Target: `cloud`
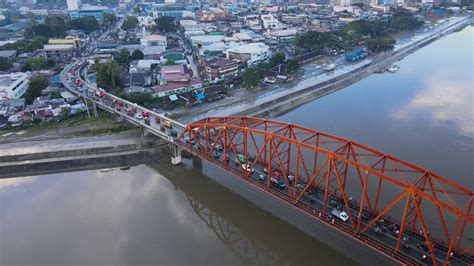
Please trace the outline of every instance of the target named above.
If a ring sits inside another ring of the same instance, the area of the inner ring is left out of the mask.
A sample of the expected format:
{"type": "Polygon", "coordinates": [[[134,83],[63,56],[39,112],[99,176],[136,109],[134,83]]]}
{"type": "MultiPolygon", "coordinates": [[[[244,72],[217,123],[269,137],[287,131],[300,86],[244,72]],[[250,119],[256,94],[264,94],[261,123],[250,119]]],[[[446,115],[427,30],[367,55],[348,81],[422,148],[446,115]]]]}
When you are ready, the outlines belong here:
{"type": "Polygon", "coordinates": [[[412,120],[426,113],[435,127],[447,123],[452,123],[459,134],[470,137],[474,135],[474,117],[472,80],[468,80],[464,82],[458,80],[452,81],[448,78],[444,79],[442,74],[432,76],[426,82],[425,89],[421,90],[414,98],[394,114],[395,119],[404,120],[412,120]]]}

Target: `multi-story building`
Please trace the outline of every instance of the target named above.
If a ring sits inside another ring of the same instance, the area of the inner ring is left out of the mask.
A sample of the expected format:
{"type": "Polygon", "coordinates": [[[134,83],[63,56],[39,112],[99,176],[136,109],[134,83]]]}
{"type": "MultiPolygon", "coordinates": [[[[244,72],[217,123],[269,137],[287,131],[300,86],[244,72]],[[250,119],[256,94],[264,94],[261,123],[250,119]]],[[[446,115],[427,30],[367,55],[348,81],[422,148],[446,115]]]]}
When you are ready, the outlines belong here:
{"type": "Polygon", "coordinates": [[[17,99],[21,97],[26,92],[28,83],[28,79],[29,77],[27,73],[17,72],[18,73],[13,73],[2,75],[0,75],[0,100],[13,99],[17,99]]]}
{"type": "Polygon", "coordinates": [[[144,47],[146,49],[145,50],[151,47],[156,54],[161,53],[165,51],[167,46],[167,41],[165,36],[159,35],[147,35],[149,36],[145,36],[140,39],[140,45],[144,47]]]}
{"type": "Polygon", "coordinates": [[[282,26],[279,20],[271,14],[266,14],[268,15],[261,15],[261,19],[263,24],[264,29],[280,29],[282,26]]]}
{"type": "Polygon", "coordinates": [[[221,78],[227,76],[236,74],[238,71],[239,65],[239,61],[235,59],[228,59],[220,57],[211,57],[209,58],[205,58],[202,62],[205,68],[207,75],[212,79],[221,78]]]}
{"type": "Polygon", "coordinates": [[[263,43],[258,42],[256,43],[251,43],[231,48],[226,51],[226,57],[229,59],[234,59],[238,60],[242,62],[246,62],[248,66],[253,66],[261,62],[264,62],[268,60],[270,56],[270,51],[268,46],[263,43]]]}

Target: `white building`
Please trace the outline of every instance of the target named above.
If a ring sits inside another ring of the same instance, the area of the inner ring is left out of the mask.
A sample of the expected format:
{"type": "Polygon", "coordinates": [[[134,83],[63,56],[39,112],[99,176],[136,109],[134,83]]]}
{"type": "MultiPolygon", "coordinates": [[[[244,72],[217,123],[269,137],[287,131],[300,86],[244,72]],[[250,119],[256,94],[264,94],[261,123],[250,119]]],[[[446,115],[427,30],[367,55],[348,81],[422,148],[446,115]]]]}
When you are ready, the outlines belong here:
{"type": "Polygon", "coordinates": [[[18,72],[17,73],[13,73],[2,75],[0,75],[0,100],[13,99],[17,99],[24,95],[27,89],[28,81],[28,73],[18,72]]]}
{"type": "Polygon", "coordinates": [[[248,66],[253,66],[259,63],[267,61],[270,57],[270,51],[268,46],[263,43],[256,42],[258,43],[251,43],[231,48],[226,51],[226,57],[229,59],[236,59],[242,62],[247,62],[248,66]]]}
{"type": "Polygon", "coordinates": [[[67,0],[67,6],[69,11],[78,10],[79,8],[79,0],[67,0]]]}
{"type": "Polygon", "coordinates": [[[146,49],[151,47],[154,52],[155,53],[160,53],[165,51],[167,46],[167,41],[165,36],[159,35],[147,35],[149,36],[145,36],[140,39],[140,45],[144,47],[146,49]]]}
{"type": "Polygon", "coordinates": [[[279,20],[271,14],[266,14],[268,15],[261,15],[261,19],[263,24],[264,29],[278,29],[282,28],[282,26],[279,20]]]}

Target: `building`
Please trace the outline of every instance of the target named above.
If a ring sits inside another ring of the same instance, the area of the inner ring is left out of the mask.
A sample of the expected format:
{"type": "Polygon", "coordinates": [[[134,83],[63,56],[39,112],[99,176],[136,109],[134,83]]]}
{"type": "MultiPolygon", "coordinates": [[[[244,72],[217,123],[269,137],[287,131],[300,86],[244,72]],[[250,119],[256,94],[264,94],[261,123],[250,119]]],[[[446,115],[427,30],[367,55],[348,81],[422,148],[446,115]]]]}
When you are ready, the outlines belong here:
{"type": "Polygon", "coordinates": [[[17,72],[18,73],[13,73],[2,75],[0,75],[0,100],[17,99],[24,95],[27,89],[29,75],[27,73],[17,72]]]}
{"type": "Polygon", "coordinates": [[[99,20],[103,19],[103,15],[108,9],[109,8],[102,6],[85,6],[81,8],[82,9],[71,11],[69,14],[72,20],[73,19],[82,18],[88,16],[92,16],[99,20]]]}
{"type": "Polygon", "coordinates": [[[6,58],[8,60],[14,60],[12,59],[16,58],[17,54],[17,50],[0,50],[0,57],[6,58]]]}
{"type": "Polygon", "coordinates": [[[291,42],[295,38],[297,34],[297,30],[295,29],[288,29],[286,30],[275,30],[270,32],[269,37],[275,40],[282,42],[291,42]]]}
{"type": "Polygon", "coordinates": [[[229,59],[234,59],[238,60],[242,62],[246,62],[248,66],[253,66],[259,63],[267,61],[270,57],[270,51],[268,46],[263,43],[257,42],[258,43],[253,43],[242,45],[235,47],[226,50],[226,57],[229,59]]]}
{"type": "Polygon", "coordinates": [[[237,74],[238,72],[240,61],[234,59],[230,59],[219,57],[211,57],[203,59],[203,64],[205,68],[207,75],[212,79],[221,78],[232,75],[237,74]]]}
{"type": "Polygon", "coordinates": [[[159,35],[149,35],[142,37],[140,40],[140,45],[145,46],[163,46],[165,49],[167,45],[167,40],[165,36],[159,35]]]}
{"type": "Polygon", "coordinates": [[[192,73],[186,66],[182,65],[174,65],[172,66],[162,66],[160,70],[160,86],[154,87],[153,89],[157,94],[158,97],[163,97],[178,94],[189,92],[197,89],[202,88],[202,81],[196,78],[192,78],[192,73]]]}
{"type": "Polygon", "coordinates": [[[261,15],[261,19],[263,24],[263,28],[266,29],[278,29],[282,28],[280,21],[271,14],[266,14],[268,15],[261,15]]]}
{"type": "Polygon", "coordinates": [[[80,39],[77,37],[69,37],[69,36],[63,39],[50,39],[48,40],[48,44],[57,45],[61,44],[68,45],[74,45],[75,47],[79,47],[80,43],[80,39]]]}
{"type": "Polygon", "coordinates": [[[75,45],[71,44],[46,44],[41,51],[45,52],[48,56],[59,57],[71,57],[75,54],[76,49],[75,45]]]}
{"type": "Polygon", "coordinates": [[[74,11],[79,9],[79,5],[78,0],[67,0],[67,7],[69,11],[74,11]]]}

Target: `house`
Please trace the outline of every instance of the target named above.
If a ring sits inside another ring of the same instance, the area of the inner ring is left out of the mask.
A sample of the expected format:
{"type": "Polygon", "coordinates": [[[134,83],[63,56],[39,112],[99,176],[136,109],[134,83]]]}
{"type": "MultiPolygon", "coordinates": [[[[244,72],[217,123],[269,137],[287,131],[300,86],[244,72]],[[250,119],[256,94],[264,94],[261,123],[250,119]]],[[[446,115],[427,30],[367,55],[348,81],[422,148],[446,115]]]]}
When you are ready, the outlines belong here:
{"type": "Polygon", "coordinates": [[[183,65],[174,65],[172,66],[162,66],[160,72],[161,80],[163,80],[167,82],[187,82],[191,78],[191,74],[189,70],[183,65]]]}
{"type": "Polygon", "coordinates": [[[8,60],[12,60],[16,58],[17,54],[17,50],[0,50],[0,57],[3,57],[7,59],[8,60]]]}
{"type": "Polygon", "coordinates": [[[203,59],[203,63],[206,72],[208,76],[212,79],[221,78],[225,76],[234,75],[238,73],[240,61],[234,59],[230,59],[219,57],[211,57],[203,59]]]}
{"type": "Polygon", "coordinates": [[[246,62],[248,66],[253,66],[259,63],[267,61],[270,57],[270,51],[268,46],[263,43],[257,42],[259,43],[251,43],[231,48],[226,51],[226,57],[229,59],[234,59],[238,60],[242,62],[246,62]]]}
{"type": "Polygon", "coordinates": [[[164,85],[161,85],[153,88],[154,92],[156,93],[158,97],[162,97],[174,95],[189,92],[198,89],[202,88],[202,81],[198,79],[191,78],[186,82],[171,82],[164,85]]]}
{"type": "Polygon", "coordinates": [[[202,88],[202,81],[196,78],[192,78],[192,73],[186,66],[182,65],[174,65],[172,66],[162,66],[160,70],[160,85],[153,88],[158,97],[163,97],[178,94],[189,92],[197,89],[202,88]]]}

